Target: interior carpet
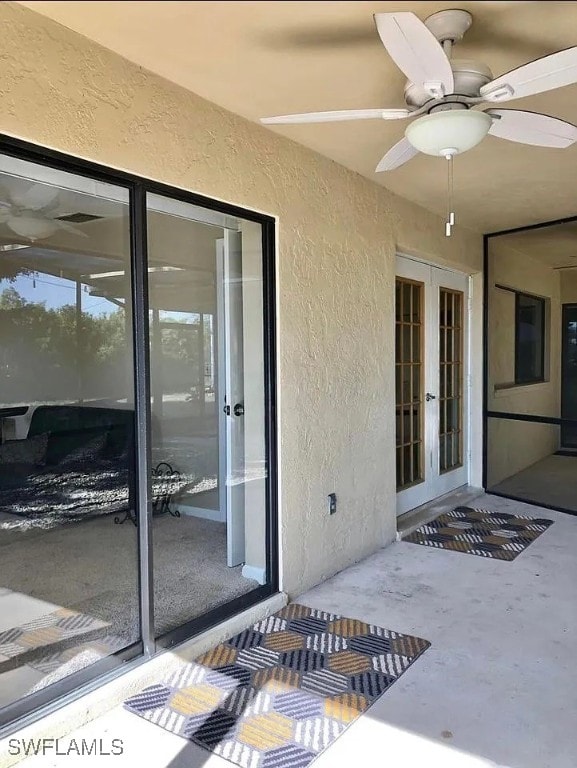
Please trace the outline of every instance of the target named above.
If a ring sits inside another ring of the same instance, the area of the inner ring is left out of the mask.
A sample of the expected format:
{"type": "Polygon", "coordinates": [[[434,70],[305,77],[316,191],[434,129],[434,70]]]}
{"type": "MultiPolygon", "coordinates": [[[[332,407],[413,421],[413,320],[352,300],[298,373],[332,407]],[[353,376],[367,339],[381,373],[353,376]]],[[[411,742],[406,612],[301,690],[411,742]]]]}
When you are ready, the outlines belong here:
{"type": "Polygon", "coordinates": [[[508,561],[512,561],[549,527],[554,521],[541,518],[533,518],[482,509],[478,509],[462,506],[441,515],[434,520],[425,524],[404,538],[402,541],[508,561]]]}
{"type": "Polygon", "coordinates": [[[296,604],[290,605],[207,652],[195,662],[182,666],[159,683],[148,687],[124,703],[128,710],[171,732],[179,735],[244,768],[305,768],[404,673],[408,668],[430,645],[428,641],[353,619],[296,604]]]}

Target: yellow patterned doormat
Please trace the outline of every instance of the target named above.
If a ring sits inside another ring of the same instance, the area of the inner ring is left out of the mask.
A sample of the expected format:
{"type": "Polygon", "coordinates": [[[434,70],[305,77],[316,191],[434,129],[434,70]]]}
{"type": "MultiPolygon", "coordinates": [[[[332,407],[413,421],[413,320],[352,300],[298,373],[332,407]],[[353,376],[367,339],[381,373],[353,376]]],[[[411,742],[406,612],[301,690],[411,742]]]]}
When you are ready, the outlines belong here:
{"type": "Polygon", "coordinates": [[[148,687],[125,702],[126,709],[173,733],[177,734],[244,768],[305,768],[404,673],[408,668],[430,645],[428,641],[353,619],[296,604],[290,605],[214,648],[192,663],[184,665],[157,684],[148,687]]]}
{"type": "Polygon", "coordinates": [[[482,509],[466,507],[457,507],[452,511],[441,515],[434,520],[422,526],[404,538],[403,541],[507,561],[512,561],[549,527],[554,521],[541,518],[533,518],[482,509]]]}
{"type": "Polygon", "coordinates": [[[21,625],[0,632],[0,672],[6,672],[47,654],[59,652],[75,644],[93,639],[103,634],[109,625],[105,622],[90,616],[65,608],[60,608],[55,611],[21,625]]]}

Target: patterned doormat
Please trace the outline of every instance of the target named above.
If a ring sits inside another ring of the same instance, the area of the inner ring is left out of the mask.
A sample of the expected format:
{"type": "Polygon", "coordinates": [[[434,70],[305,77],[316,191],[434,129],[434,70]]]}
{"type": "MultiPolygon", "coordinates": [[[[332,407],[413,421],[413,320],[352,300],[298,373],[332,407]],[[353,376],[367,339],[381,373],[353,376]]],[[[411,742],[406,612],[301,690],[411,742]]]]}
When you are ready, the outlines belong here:
{"type": "Polygon", "coordinates": [[[244,768],[305,768],[405,672],[408,667],[430,646],[428,641],[353,619],[295,604],[290,605],[211,650],[194,662],[181,667],[158,684],[150,686],[124,703],[127,709],[173,733],[180,735],[244,768]]]}
{"type": "Polygon", "coordinates": [[[8,671],[52,652],[56,653],[85,640],[89,640],[104,634],[105,629],[109,626],[106,622],[70,609],[60,608],[55,611],[18,626],[0,632],[0,672],[8,671]]]}
{"type": "Polygon", "coordinates": [[[554,521],[546,519],[525,517],[506,513],[467,507],[457,507],[452,511],[441,515],[434,520],[422,526],[404,538],[403,541],[507,561],[512,561],[549,527],[554,521]]]}

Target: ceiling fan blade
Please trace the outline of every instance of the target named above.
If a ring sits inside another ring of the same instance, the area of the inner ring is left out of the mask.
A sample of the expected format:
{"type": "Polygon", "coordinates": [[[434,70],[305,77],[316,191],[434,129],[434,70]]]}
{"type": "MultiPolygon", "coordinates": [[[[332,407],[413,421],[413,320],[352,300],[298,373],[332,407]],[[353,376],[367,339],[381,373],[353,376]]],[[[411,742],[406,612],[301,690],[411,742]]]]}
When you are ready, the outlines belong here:
{"type": "Polygon", "coordinates": [[[11,194],[12,203],[27,210],[38,211],[52,206],[56,203],[60,190],[54,187],[41,184],[32,184],[29,189],[22,193],[11,194]]]}
{"type": "Polygon", "coordinates": [[[454,80],[450,62],[440,44],[432,33],[416,15],[410,12],[400,12],[398,13],[380,13],[374,15],[378,32],[382,42],[392,59],[412,83],[421,86],[435,99],[454,92],[454,80]]]}
{"type": "Polygon", "coordinates": [[[411,113],[406,109],[368,109],[364,110],[346,110],[306,113],[260,118],[261,124],[293,124],[356,120],[371,119],[402,119],[408,117],[411,113]]]}
{"type": "Polygon", "coordinates": [[[532,95],[569,85],[577,82],[577,46],[575,46],[538,59],[511,71],[493,80],[480,88],[480,94],[488,101],[500,102],[532,95]]]}
{"type": "Polygon", "coordinates": [[[6,209],[10,209],[13,205],[8,189],[4,185],[0,185],[0,208],[6,209]]]}
{"type": "Polygon", "coordinates": [[[494,136],[516,142],[537,146],[559,148],[565,148],[577,141],[577,127],[565,121],[543,114],[519,110],[505,110],[491,109],[486,112],[494,118],[488,133],[494,136]]]}
{"type": "Polygon", "coordinates": [[[418,154],[418,150],[412,146],[405,137],[398,142],[386,153],[377,166],[375,170],[376,173],[393,170],[407,162],[418,154]]]}

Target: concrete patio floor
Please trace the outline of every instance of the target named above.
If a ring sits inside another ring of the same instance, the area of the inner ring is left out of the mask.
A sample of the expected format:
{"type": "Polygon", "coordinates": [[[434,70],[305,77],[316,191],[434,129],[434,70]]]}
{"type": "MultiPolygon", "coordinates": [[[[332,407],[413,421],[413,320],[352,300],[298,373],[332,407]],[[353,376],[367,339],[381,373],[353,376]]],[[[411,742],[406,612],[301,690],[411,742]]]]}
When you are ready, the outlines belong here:
{"type": "MultiPolygon", "coordinates": [[[[375,704],[314,762],[315,768],[348,768],[352,765],[441,768],[480,768],[497,765],[512,768],[573,768],[577,763],[577,665],[574,658],[577,633],[577,518],[496,497],[480,496],[471,505],[554,519],[555,523],[511,563],[399,541],[297,598],[299,602],[428,639],[433,645],[375,704]]],[[[62,766],[148,766],[152,768],[230,768],[232,764],[119,708],[61,739],[123,739],[123,756],[99,757],[33,758],[20,763],[27,768],[62,766]]]]}

